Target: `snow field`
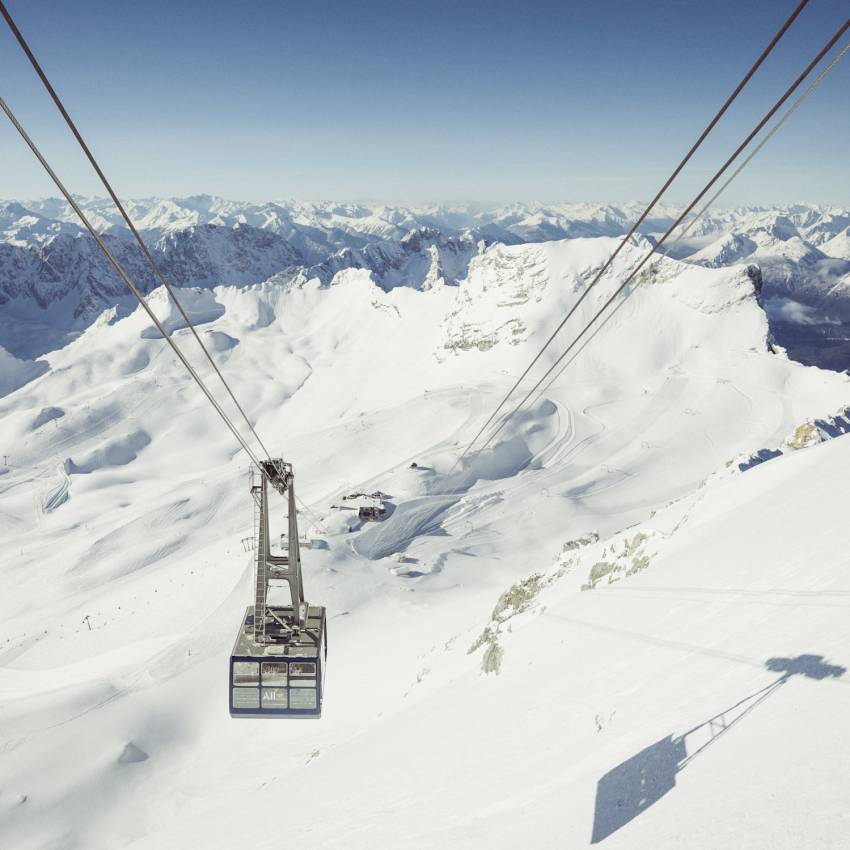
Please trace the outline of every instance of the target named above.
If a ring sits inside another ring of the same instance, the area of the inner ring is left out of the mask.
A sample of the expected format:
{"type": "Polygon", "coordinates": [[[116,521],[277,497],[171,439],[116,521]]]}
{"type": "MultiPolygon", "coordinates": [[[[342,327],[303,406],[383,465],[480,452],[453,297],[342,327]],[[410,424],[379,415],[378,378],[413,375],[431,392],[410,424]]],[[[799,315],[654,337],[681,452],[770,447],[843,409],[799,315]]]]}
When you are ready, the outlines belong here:
{"type": "MultiPolygon", "coordinates": [[[[763,847],[838,846],[848,794],[841,775],[849,753],[843,730],[850,678],[817,672],[846,665],[842,497],[850,455],[841,437],[739,473],[726,462],[782,443],[801,423],[848,406],[848,377],[801,366],[767,350],[767,322],[745,268],[702,269],[664,260],[654,281],[641,284],[540,402],[508,425],[492,447],[448,475],[455,458],[607,254],[614,240],[578,239],[541,245],[494,246],[473,260],[462,285],[381,290],[362,269],[342,272],[332,284],[222,286],[197,295],[215,356],[270,448],[295,463],[297,491],[321,522],[302,512],[301,528],[329,545],[304,552],[306,595],[329,611],[329,662],[324,716],[316,723],[232,721],[227,714],[227,658],[251,588],[251,557],[241,543],[252,527],[244,457],[140,312],[111,314],[47,358],[49,370],[0,399],[0,435],[10,451],[0,482],[4,545],[0,583],[0,844],[20,848],[277,846],[285,839],[337,847],[587,847],[594,839],[611,847],[734,847],[743,833],[763,847]],[[386,521],[351,532],[332,506],[344,492],[387,492],[393,511],[386,521]],[[704,722],[729,709],[738,720],[711,742],[704,722]]],[[[576,314],[574,329],[599,306],[638,254],[632,248],[576,314]]]]}

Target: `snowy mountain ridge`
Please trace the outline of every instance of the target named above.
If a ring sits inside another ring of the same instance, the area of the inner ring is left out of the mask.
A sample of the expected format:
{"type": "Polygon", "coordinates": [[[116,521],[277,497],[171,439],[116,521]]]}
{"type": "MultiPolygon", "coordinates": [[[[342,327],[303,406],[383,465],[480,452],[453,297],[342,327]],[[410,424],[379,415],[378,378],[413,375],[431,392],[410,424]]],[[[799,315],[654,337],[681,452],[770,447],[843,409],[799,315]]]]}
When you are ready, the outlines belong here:
{"type": "MultiPolygon", "coordinates": [[[[177,199],[143,199],[128,202],[128,209],[168,278],[175,286],[254,285],[270,278],[302,282],[315,277],[328,286],[345,269],[366,269],[384,289],[397,285],[431,287],[440,281],[456,284],[464,280],[469,260],[491,243],[512,244],[624,234],[642,209],[640,204],[514,204],[488,209],[470,205],[411,207],[357,204],[285,202],[247,203],[206,196],[177,199]]],[[[40,355],[84,330],[106,308],[126,309],[123,284],[77,222],[68,205],[55,199],[0,203],[0,346],[25,359],[40,355]]],[[[715,268],[744,262],[762,267],[766,302],[771,315],[781,322],[796,314],[785,304],[789,298],[799,305],[797,315],[809,310],[803,325],[831,325],[850,316],[850,210],[797,204],[777,209],[748,208],[712,211],[675,248],[675,257],[715,268]]],[[[148,292],[157,284],[110,201],[82,198],[80,203],[142,290],[148,292]]],[[[656,239],[672,222],[677,210],[663,206],[640,229],[645,238],[656,239]]]]}
{"type": "MultiPolygon", "coordinates": [[[[328,247],[355,247],[384,239],[401,239],[409,230],[431,226],[450,236],[476,232],[490,241],[527,242],[578,237],[622,235],[644,209],[641,202],[622,204],[565,203],[557,204],[518,203],[502,206],[453,205],[405,206],[286,201],[250,203],[204,195],[185,198],[127,200],[127,211],[140,230],[163,233],[205,224],[232,228],[242,224],[279,233],[301,252],[308,264],[322,259],[304,246],[326,253],[328,247]]],[[[771,227],[779,237],[797,234],[817,246],[850,227],[850,209],[799,204],[773,208],[748,207],[711,210],[691,231],[695,238],[732,230],[741,231],[771,227]]],[[[0,202],[0,225],[3,229],[2,241],[28,245],[63,226],[82,233],[74,212],[59,198],[24,201],[0,202]]],[[[98,230],[128,235],[123,221],[108,198],[76,198],[98,230]]],[[[680,209],[662,203],[639,229],[644,234],[658,234],[670,225],[680,209]]]]}

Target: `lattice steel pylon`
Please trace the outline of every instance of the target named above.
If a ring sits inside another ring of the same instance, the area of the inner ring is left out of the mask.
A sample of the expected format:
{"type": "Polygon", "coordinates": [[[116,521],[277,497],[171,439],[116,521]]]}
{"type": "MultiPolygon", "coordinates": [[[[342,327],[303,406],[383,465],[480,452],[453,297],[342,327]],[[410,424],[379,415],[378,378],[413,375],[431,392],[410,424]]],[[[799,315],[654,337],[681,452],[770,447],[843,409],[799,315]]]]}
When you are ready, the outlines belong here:
{"type": "Polygon", "coordinates": [[[271,621],[294,631],[304,628],[307,616],[307,604],[304,599],[294,486],[294,476],[292,465],[278,458],[263,462],[258,484],[252,470],[251,491],[255,506],[255,543],[256,555],[254,617],[254,641],[262,645],[267,642],[266,625],[271,621]],[[269,482],[282,495],[288,495],[288,550],[286,555],[276,556],[271,554],[269,523],[268,492],[269,482]],[[289,585],[293,621],[284,623],[268,604],[269,583],[271,579],[284,581],[289,585]]]}

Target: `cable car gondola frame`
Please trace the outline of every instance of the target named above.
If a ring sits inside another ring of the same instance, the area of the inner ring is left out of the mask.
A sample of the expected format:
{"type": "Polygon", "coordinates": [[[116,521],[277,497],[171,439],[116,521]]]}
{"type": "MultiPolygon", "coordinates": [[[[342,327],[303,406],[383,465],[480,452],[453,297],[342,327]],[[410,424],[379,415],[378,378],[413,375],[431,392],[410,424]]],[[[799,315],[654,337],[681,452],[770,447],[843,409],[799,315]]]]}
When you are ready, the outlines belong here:
{"type": "Polygon", "coordinates": [[[255,466],[251,471],[251,492],[255,506],[255,604],[247,607],[229,660],[229,708],[231,717],[321,717],[327,649],[326,611],[324,607],[309,605],[304,598],[292,466],[279,459],[262,461],[259,467],[260,479],[258,484],[255,466]],[[289,513],[286,555],[271,556],[268,514],[268,484],[288,498],[289,513]],[[269,605],[269,583],[272,579],[284,581],[289,585],[291,605],[269,605]]]}

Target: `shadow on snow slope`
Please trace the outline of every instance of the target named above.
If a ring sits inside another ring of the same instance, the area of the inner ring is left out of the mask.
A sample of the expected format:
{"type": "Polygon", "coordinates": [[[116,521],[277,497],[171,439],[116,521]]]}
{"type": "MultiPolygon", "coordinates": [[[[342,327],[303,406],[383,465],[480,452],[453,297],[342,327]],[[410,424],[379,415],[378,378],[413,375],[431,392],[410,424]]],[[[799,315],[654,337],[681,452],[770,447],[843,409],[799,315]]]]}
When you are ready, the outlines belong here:
{"type": "Polygon", "coordinates": [[[766,663],[767,670],[782,673],[778,679],[695,727],[678,736],[669,735],[656,742],[612,769],[598,781],[591,844],[599,843],[624,826],[659,800],[675,786],[677,774],[709,746],[751,712],[793,676],[799,675],[816,680],[842,677],[846,671],[845,667],[825,663],[821,655],[801,655],[795,658],[771,658],[766,663]],[[693,751],[689,754],[686,744],[690,738],[693,751]]]}

